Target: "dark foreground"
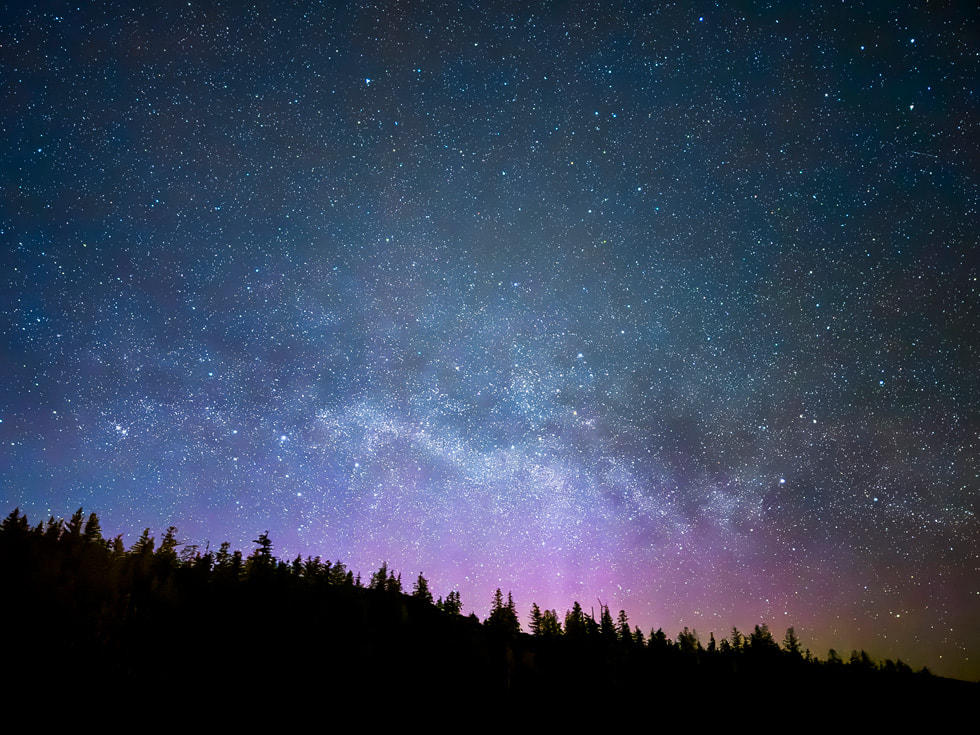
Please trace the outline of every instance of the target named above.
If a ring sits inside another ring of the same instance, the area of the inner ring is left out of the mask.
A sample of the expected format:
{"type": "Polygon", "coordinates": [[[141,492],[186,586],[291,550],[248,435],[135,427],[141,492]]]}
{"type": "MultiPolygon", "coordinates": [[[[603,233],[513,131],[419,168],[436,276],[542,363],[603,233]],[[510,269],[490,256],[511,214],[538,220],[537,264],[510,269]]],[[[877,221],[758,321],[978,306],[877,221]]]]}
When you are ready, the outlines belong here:
{"type": "Polygon", "coordinates": [[[458,596],[434,602],[426,589],[403,594],[400,580],[382,570],[365,587],[341,565],[298,559],[290,565],[273,559],[268,542],[245,560],[237,553],[178,553],[170,533],[156,550],[147,535],[129,552],[77,519],[32,527],[19,515],[11,514],[0,529],[0,588],[4,670],[15,675],[7,701],[33,715],[99,713],[104,722],[163,717],[256,727],[277,722],[328,730],[344,712],[394,721],[436,721],[444,714],[508,713],[554,722],[644,723],[642,730],[668,723],[732,723],[748,719],[765,728],[822,721],[831,724],[953,720],[980,701],[977,685],[914,672],[899,662],[874,663],[862,651],[845,662],[834,655],[819,661],[789,641],[780,648],[762,625],[751,635],[705,646],[686,629],[674,643],[659,631],[649,638],[601,618],[566,616],[565,626],[539,627],[534,636],[520,633],[512,607],[498,603],[487,622],[459,614],[458,596]]]}

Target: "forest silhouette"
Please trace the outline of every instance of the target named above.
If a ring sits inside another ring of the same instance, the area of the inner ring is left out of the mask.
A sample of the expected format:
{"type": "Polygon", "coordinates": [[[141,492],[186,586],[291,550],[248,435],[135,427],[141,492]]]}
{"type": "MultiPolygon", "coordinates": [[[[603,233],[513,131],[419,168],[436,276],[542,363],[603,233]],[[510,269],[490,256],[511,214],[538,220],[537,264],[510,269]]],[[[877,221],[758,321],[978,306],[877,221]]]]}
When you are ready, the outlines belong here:
{"type": "Polygon", "coordinates": [[[7,670],[16,672],[16,693],[36,699],[42,694],[66,694],[80,702],[101,701],[111,692],[117,706],[140,707],[166,690],[214,711],[225,702],[249,703],[244,711],[272,711],[283,696],[292,708],[305,699],[356,702],[452,702],[573,712],[598,708],[604,703],[680,697],[695,691],[730,702],[749,701],[763,691],[767,698],[897,706],[975,702],[979,685],[935,676],[894,660],[876,661],[862,649],[843,656],[831,649],[824,659],[812,654],[790,627],[779,641],[764,623],[745,633],[733,628],[720,641],[685,628],[673,638],[660,629],[646,633],[630,624],[626,611],[586,611],[576,600],[564,615],[531,604],[529,631],[523,631],[513,598],[497,589],[486,621],[463,615],[460,595],[454,589],[437,598],[422,573],[408,586],[385,563],[365,582],[342,562],[312,557],[278,560],[267,532],[259,535],[248,557],[225,542],[216,551],[180,544],[175,527],[168,528],[158,542],[147,528],[128,550],[120,537],[104,539],[97,515],[79,510],[66,521],[53,518],[33,525],[16,509],[0,524],[0,584],[7,670]]]}

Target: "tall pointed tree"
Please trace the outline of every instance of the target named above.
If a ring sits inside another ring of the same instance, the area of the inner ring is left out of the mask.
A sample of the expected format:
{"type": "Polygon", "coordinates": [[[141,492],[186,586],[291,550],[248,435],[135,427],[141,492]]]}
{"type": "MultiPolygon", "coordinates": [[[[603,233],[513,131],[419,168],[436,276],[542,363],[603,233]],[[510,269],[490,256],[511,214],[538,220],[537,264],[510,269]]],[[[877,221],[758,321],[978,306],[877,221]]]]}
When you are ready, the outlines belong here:
{"type": "Polygon", "coordinates": [[[379,590],[383,591],[387,589],[389,574],[387,561],[384,561],[378,571],[373,574],[369,584],[369,589],[379,590]]]}
{"type": "Polygon", "coordinates": [[[617,630],[610,612],[608,605],[601,605],[600,626],[600,633],[603,639],[609,642],[617,640],[617,630]]]}
{"type": "Polygon", "coordinates": [[[83,535],[84,540],[88,543],[104,543],[100,523],[96,513],[92,512],[89,516],[84,528],[83,535]]]}
{"type": "Polygon", "coordinates": [[[542,614],[540,609],[536,602],[532,602],[532,606],[530,616],[530,634],[537,636],[542,635],[542,614]]]}
{"type": "Polygon", "coordinates": [[[145,528],[140,537],[130,549],[130,553],[134,556],[148,556],[152,554],[155,544],[155,539],[150,534],[150,528],[145,528]]]}
{"type": "Polygon", "coordinates": [[[450,615],[460,615],[462,610],[460,593],[454,590],[449,592],[444,600],[440,600],[440,604],[437,605],[442,611],[450,615]]]}
{"type": "Polygon", "coordinates": [[[516,612],[516,607],[509,592],[506,604],[503,600],[502,591],[498,588],[495,592],[490,615],[486,622],[488,628],[499,633],[510,636],[520,633],[520,624],[516,612]]]}
{"type": "Polygon", "coordinates": [[[619,639],[625,643],[633,643],[634,639],[629,622],[629,620],[625,610],[620,610],[617,623],[619,639]]]}
{"type": "Polygon", "coordinates": [[[254,579],[264,578],[274,572],[275,568],[275,559],[272,553],[273,544],[268,535],[268,531],[261,533],[253,542],[258,545],[246,561],[246,573],[249,579],[256,578],[254,579]]]}
{"type": "Polygon", "coordinates": [[[579,602],[575,601],[572,609],[566,612],[565,621],[565,632],[569,637],[576,638],[583,638],[587,636],[588,632],[583,611],[579,602]]]}
{"type": "Polygon", "coordinates": [[[801,643],[795,632],[794,628],[792,626],[787,629],[783,643],[783,650],[790,655],[796,658],[802,658],[801,643]]]}
{"type": "Polygon", "coordinates": [[[427,581],[421,572],[419,574],[411,596],[433,605],[433,597],[427,581]]]}

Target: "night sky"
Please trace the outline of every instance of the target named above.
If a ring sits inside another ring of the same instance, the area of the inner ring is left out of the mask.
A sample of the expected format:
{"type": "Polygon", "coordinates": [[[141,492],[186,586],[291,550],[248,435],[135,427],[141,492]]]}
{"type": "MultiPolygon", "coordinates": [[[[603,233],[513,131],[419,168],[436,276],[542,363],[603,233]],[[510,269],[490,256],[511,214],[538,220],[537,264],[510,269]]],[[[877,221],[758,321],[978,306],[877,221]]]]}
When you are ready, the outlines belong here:
{"type": "Polygon", "coordinates": [[[816,655],[856,648],[949,675],[980,678],[980,445],[978,25],[972,2],[916,11],[891,3],[539,3],[534,2],[208,3],[7,3],[0,26],[0,376],[0,499],[4,516],[19,505],[33,523],[86,508],[129,545],[147,525],[158,536],[172,523],[185,543],[242,548],[268,529],[277,556],[340,559],[367,578],[386,559],[409,586],[421,570],[439,595],[459,588],[465,611],[486,616],[495,587],[511,590],[522,616],[530,607],[626,610],[635,626],[722,636],[768,622],[778,641],[790,624],[816,655]]]}

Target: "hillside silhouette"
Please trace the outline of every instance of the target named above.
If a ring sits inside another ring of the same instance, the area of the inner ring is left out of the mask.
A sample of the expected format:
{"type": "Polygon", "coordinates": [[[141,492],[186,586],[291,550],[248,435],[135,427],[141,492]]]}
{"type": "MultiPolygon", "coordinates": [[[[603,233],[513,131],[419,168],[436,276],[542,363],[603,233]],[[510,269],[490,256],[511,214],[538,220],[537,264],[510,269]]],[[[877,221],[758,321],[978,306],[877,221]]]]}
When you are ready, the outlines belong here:
{"type": "Polygon", "coordinates": [[[684,701],[693,692],[739,712],[759,699],[822,702],[848,707],[940,707],[946,711],[977,699],[978,685],[932,676],[927,670],[915,671],[901,661],[875,661],[864,651],[815,657],[790,628],[779,640],[763,623],[744,633],[732,628],[720,641],[686,628],[672,639],[660,629],[647,634],[630,625],[627,613],[603,607],[597,617],[576,602],[563,614],[532,605],[530,630],[523,632],[512,597],[497,590],[487,620],[463,615],[458,591],[436,597],[422,574],[408,584],[385,564],[366,581],[343,564],[312,557],[278,560],[267,533],[259,535],[248,557],[224,544],[216,551],[181,546],[173,526],[157,541],[147,528],[128,550],[120,538],[104,539],[98,517],[79,510],[68,521],[52,518],[33,525],[16,509],[0,524],[0,584],[7,669],[16,672],[15,693],[33,700],[68,697],[79,703],[113,702],[112,707],[135,710],[167,700],[245,718],[328,701],[338,706],[455,703],[571,714],[611,707],[620,714],[653,696],[662,703],[684,701]]]}

